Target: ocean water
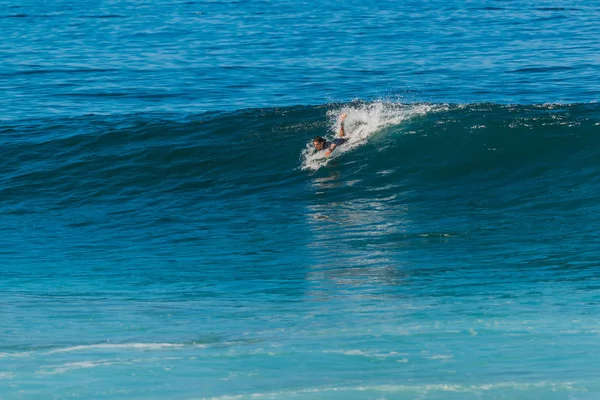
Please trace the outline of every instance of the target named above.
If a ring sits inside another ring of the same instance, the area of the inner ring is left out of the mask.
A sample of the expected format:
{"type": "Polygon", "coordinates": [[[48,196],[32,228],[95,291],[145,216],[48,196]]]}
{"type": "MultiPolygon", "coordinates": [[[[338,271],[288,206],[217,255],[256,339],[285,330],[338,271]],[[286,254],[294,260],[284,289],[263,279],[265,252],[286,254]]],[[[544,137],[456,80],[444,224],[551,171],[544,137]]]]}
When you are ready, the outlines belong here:
{"type": "Polygon", "coordinates": [[[0,399],[597,399],[600,394],[600,235],[600,105],[597,101],[600,84],[600,3],[555,1],[297,2],[239,1],[0,1],[0,233],[0,399]],[[342,112],[349,141],[327,158],[310,150],[314,136],[335,137],[342,112]]]}

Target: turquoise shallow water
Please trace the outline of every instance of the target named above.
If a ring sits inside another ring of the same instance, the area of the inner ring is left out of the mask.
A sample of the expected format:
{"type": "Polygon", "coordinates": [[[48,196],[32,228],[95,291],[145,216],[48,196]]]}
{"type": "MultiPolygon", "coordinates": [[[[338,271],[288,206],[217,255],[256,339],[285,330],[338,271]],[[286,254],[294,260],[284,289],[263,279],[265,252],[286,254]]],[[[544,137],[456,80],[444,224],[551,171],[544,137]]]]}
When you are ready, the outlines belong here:
{"type": "Polygon", "coordinates": [[[3,62],[0,66],[0,252],[0,399],[77,398],[120,399],[595,399],[600,392],[598,307],[600,110],[598,105],[597,6],[554,2],[414,3],[202,2],[0,2],[3,62]],[[348,113],[346,128],[350,140],[327,161],[307,149],[315,135],[334,137],[341,112],[348,113]]]}

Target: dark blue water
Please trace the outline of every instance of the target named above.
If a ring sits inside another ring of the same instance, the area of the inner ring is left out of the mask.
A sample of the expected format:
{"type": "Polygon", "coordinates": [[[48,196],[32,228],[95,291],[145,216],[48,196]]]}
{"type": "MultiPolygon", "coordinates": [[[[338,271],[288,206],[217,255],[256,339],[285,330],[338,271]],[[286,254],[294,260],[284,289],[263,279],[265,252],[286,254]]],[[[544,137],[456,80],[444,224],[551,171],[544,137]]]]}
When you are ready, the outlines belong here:
{"type": "Polygon", "coordinates": [[[335,101],[380,99],[437,102],[567,103],[597,101],[599,65],[597,54],[600,42],[596,17],[600,6],[597,2],[539,1],[494,1],[472,2],[450,1],[410,2],[378,1],[317,2],[221,1],[68,1],[42,2],[27,0],[17,3],[0,1],[1,54],[0,83],[3,94],[0,103],[3,119],[62,115],[107,114],[157,111],[198,113],[208,110],[235,110],[260,107],[278,107],[302,104],[325,104],[335,101]]]}
{"type": "Polygon", "coordinates": [[[0,200],[0,399],[78,398],[185,399],[594,399],[598,397],[600,273],[600,113],[599,4],[559,2],[272,2],[246,1],[214,2],[0,2],[0,200]],[[343,112],[347,142],[327,158],[310,148],[314,136],[336,137],[343,112]]]}

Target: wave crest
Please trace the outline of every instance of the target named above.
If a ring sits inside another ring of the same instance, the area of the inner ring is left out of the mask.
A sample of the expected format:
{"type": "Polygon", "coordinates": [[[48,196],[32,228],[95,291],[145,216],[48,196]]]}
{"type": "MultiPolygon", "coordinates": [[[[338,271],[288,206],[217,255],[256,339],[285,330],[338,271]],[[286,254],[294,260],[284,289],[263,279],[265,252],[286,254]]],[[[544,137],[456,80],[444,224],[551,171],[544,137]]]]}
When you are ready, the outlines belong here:
{"type": "Polygon", "coordinates": [[[334,159],[366,143],[373,134],[387,127],[399,124],[408,119],[435,111],[448,109],[448,105],[418,104],[408,105],[397,103],[374,102],[376,103],[361,103],[348,105],[328,111],[329,126],[330,134],[325,137],[331,140],[336,137],[340,124],[337,117],[346,112],[345,131],[348,141],[333,152],[330,157],[326,157],[323,151],[318,152],[314,150],[311,140],[302,151],[301,157],[302,161],[301,170],[316,170],[328,164],[330,160],[334,159]]]}

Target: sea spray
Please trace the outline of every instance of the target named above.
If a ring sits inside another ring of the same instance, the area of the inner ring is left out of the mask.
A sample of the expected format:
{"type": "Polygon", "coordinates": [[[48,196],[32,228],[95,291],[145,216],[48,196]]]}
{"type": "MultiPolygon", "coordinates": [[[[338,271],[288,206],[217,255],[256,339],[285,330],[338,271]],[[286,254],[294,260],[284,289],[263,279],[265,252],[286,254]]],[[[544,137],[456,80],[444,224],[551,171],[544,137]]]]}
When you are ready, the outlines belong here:
{"type": "Polygon", "coordinates": [[[302,163],[301,170],[316,170],[326,165],[329,161],[365,144],[371,136],[387,127],[400,124],[404,121],[417,116],[421,116],[433,111],[445,110],[449,107],[445,105],[423,104],[409,104],[378,102],[370,103],[358,102],[349,104],[328,111],[327,116],[329,120],[329,134],[324,137],[329,140],[337,137],[340,125],[339,118],[341,114],[346,113],[347,117],[344,122],[347,141],[343,146],[339,146],[329,157],[325,156],[324,151],[315,151],[311,138],[302,151],[301,156],[302,163]]]}

